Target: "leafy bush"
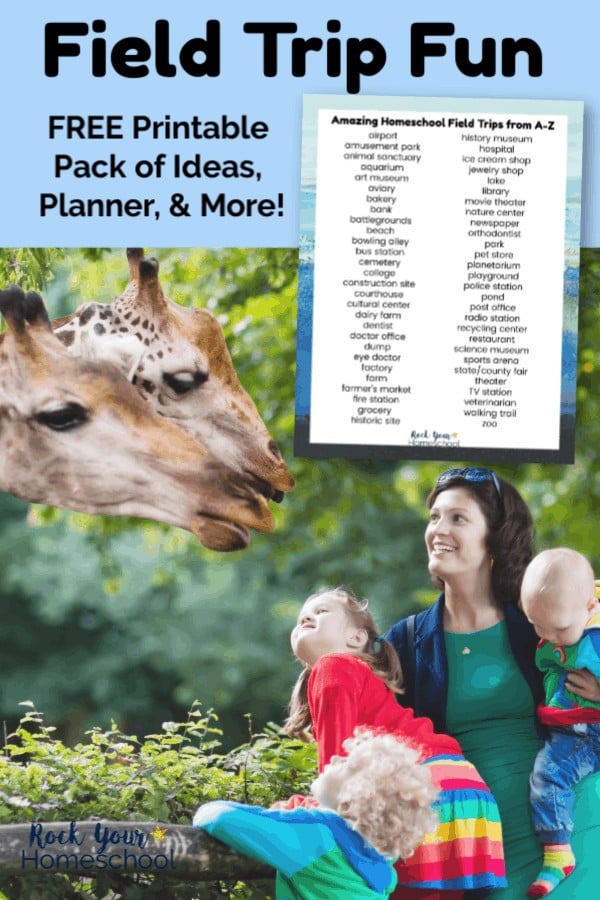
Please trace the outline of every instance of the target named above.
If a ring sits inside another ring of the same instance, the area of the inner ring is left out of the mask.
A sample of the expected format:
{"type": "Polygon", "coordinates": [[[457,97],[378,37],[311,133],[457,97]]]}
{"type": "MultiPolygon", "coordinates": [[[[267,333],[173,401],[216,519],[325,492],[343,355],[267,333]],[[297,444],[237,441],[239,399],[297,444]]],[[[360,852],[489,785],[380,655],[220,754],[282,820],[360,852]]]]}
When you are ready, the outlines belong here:
{"type": "MultiPolygon", "coordinates": [[[[185,722],[164,722],[160,732],[140,738],[122,733],[114,722],[108,732],[96,727],[87,732],[89,740],[70,748],[54,737],[54,727],[45,724],[43,715],[29,701],[23,704],[28,707],[14,733],[5,737],[4,756],[0,758],[0,825],[18,822],[80,821],[98,818],[117,821],[147,821],[189,825],[197,805],[219,798],[265,806],[296,793],[306,793],[316,771],[315,745],[288,738],[272,723],[261,734],[251,734],[248,743],[226,754],[219,752],[221,731],[214,711],[203,712],[198,702],[194,703],[185,722]]],[[[11,900],[53,897],[122,898],[129,900],[172,897],[181,900],[217,896],[241,898],[270,896],[260,885],[175,882],[140,874],[100,874],[92,879],[63,874],[5,877],[0,871],[0,897],[11,900]]]]}

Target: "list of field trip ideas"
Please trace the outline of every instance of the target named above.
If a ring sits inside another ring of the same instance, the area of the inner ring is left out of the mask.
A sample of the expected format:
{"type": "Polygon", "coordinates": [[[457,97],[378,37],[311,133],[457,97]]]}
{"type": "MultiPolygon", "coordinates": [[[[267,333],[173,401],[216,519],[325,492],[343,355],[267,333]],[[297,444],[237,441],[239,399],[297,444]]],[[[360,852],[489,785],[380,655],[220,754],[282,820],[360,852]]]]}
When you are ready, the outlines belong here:
{"type": "Polygon", "coordinates": [[[303,454],[456,459],[468,457],[569,462],[573,456],[578,284],[582,105],[575,101],[483,101],[386,98],[353,98],[347,105],[335,97],[305,97],[302,200],[296,448],[303,454]]]}

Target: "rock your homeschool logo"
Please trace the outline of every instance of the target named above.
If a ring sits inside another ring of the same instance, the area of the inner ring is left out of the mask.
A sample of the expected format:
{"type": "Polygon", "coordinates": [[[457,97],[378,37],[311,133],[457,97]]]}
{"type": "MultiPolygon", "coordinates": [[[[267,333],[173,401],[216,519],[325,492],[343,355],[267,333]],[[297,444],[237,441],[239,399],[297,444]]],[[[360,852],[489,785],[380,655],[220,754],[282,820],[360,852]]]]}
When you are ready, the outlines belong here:
{"type": "Polygon", "coordinates": [[[76,822],[71,820],[68,828],[57,831],[47,824],[31,823],[28,847],[21,850],[21,868],[25,870],[88,871],[92,870],[133,871],[137,870],[157,872],[168,869],[175,870],[174,849],[161,853],[158,845],[164,840],[167,830],[156,826],[150,833],[137,828],[114,829],[98,821],[91,829],[88,823],[82,832],[76,822]]]}
{"type": "Polygon", "coordinates": [[[427,429],[421,431],[412,430],[408,442],[408,446],[420,446],[427,447],[431,446],[444,447],[460,447],[460,442],[458,433],[439,432],[435,430],[430,431],[427,429]]]}

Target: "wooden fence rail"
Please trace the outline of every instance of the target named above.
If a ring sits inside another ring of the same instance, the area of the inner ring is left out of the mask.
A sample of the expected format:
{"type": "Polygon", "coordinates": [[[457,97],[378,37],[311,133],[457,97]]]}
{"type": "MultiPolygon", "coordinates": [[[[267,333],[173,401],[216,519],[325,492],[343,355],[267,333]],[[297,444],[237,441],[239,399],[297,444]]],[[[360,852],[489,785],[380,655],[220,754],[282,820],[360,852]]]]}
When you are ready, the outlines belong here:
{"type": "Polygon", "coordinates": [[[150,874],[199,882],[237,879],[247,881],[274,877],[273,871],[268,867],[236,853],[201,830],[186,826],[144,822],[118,822],[102,820],[19,824],[0,826],[0,872],[4,875],[22,875],[61,872],[91,877],[100,872],[116,875],[120,872],[150,874]]]}

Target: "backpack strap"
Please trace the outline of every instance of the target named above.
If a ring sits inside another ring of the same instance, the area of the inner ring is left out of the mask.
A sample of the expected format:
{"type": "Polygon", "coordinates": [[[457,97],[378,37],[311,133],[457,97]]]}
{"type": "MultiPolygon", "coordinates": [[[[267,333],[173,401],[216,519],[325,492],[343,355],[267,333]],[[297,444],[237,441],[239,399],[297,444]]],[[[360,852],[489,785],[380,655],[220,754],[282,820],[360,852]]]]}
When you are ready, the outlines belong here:
{"type": "Polygon", "coordinates": [[[415,626],[416,614],[411,614],[406,621],[406,636],[405,651],[402,662],[403,666],[404,681],[407,687],[404,697],[410,706],[414,707],[414,696],[416,684],[416,663],[415,640],[415,626]]]}

